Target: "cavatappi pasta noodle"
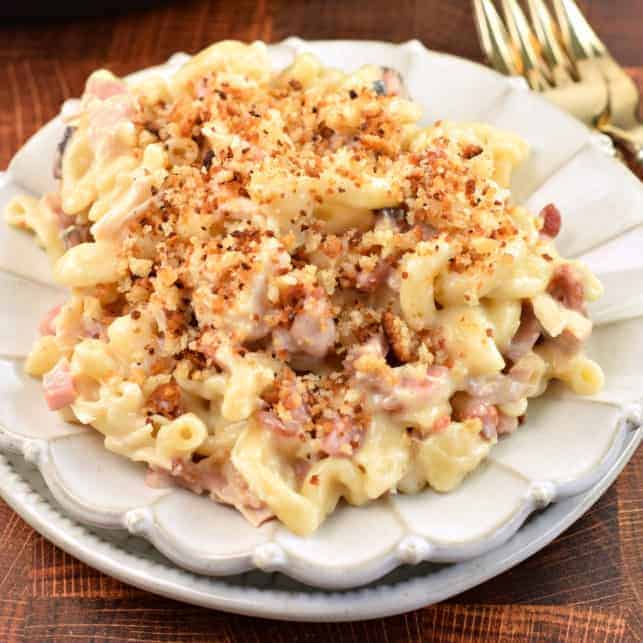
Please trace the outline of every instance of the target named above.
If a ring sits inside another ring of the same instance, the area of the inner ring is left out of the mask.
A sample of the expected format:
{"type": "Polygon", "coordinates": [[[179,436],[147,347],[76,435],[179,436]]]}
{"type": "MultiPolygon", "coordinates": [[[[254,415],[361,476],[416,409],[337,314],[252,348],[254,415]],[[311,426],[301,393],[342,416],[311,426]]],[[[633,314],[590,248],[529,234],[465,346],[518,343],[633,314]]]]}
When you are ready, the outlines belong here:
{"type": "Polygon", "coordinates": [[[342,499],[358,505],[388,493],[454,489],[484,459],[500,435],[514,432],[527,413],[529,398],[542,394],[551,378],[563,380],[578,394],[593,394],[602,387],[602,370],[581,352],[592,327],[584,305],[601,294],[601,285],[581,263],[560,258],[552,242],[560,227],[560,214],[553,204],[535,215],[510,201],[510,170],[528,154],[520,138],[485,125],[442,122],[420,127],[421,109],[406,96],[402,79],[395,71],[373,65],[344,75],[305,53],[282,73],[272,73],[265,45],[222,42],[202,51],[168,81],[158,77],[133,86],[102,70],[90,75],[78,112],[69,116],[56,167],[60,190],[42,198],[18,197],[7,206],[8,223],[31,230],[52,258],[55,278],[71,290],[71,297],[42,320],[41,335],[26,363],[27,372],[43,378],[46,403],[103,433],[107,448],[150,467],[150,484],[168,479],[235,507],[256,524],[275,516],[299,535],[313,532],[342,499]]]}

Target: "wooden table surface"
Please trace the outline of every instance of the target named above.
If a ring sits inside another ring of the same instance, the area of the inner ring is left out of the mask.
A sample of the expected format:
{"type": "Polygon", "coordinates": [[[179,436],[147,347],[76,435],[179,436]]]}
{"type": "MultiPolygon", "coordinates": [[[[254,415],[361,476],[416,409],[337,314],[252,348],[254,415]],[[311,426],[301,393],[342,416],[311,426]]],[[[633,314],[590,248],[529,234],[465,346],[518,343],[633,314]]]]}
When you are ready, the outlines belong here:
{"type": "MultiPolygon", "coordinates": [[[[352,624],[294,624],[241,617],[181,604],[131,588],[94,570],[50,544],[0,501],[0,642],[19,641],[287,641],[483,641],[640,641],[643,637],[643,449],[639,451],[619,479],[587,515],[537,555],[499,577],[442,604],[397,617],[352,624]]],[[[417,37],[430,48],[481,60],[468,0],[327,1],[249,0],[224,1],[184,0],[158,4],[156,8],[102,18],[43,19],[35,23],[5,20],[0,25],[0,168],[5,166],[14,152],[32,133],[55,114],[64,98],[81,94],[85,77],[96,67],[105,66],[120,74],[164,61],[175,50],[194,52],[214,41],[226,38],[275,41],[294,34],[307,38],[356,38],[401,41],[417,37]]],[[[579,3],[616,58],[643,84],[643,0],[589,0],[579,3]]]]}

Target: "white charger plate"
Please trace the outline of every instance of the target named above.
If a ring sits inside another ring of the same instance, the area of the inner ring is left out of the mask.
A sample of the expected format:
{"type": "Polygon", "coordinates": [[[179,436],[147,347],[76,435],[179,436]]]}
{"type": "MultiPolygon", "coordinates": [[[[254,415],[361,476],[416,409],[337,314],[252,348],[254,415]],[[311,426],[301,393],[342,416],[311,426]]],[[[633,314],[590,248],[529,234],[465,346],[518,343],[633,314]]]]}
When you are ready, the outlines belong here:
{"type": "MultiPolygon", "coordinates": [[[[528,423],[493,449],[489,461],[454,493],[391,497],[362,508],[342,507],[312,538],[300,539],[275,523],[253,530],[232,510],[181,490],[152,490],[144,485],[142,468],[105,451],[96,433],[63,423],[44,409],[39,384],[22,375],[22,361],[32,342],[40,315],[64,296],[52,282],[46,258],[25,234],[3,227],[0,233],[0,289],[3,313],[0,328],[0,448],[20,453],[37,466],[49,489],[45,492],[35,473],[14,457],[0,460],[0,493],[35,527],[71,553],[113,575],[153,591],[213,607],[282,618],[327,619],[365,618],[403,611],[464,590],[510,566],[546,544],[585,510],[620,470],[641,439],[640,425],[643,345],[643,187],[609,155],[609,144],[516,82],[467,61],[427,51],[416,41],[398,45],[356,41],[306,42],[292,38],[269,48],[276,68],[288,63],[294,52],[314,51],[325,64],[348,68],[375,62],[393,67],[404,73],[412,95],[425,107],[425,119],[483,120],[517,131],[532,144],[532,156],[514,177],[514,194],[535,210],[554,200],[565,214],[559,246],[563,254],[583,257],[606,283],[606,296],[591,311],[598,324],[589,349],[608,375],[605,391],[593,398],[577,398],[554,386],[544,399],[531,402],[528,423]],[[413,564],[367,589],[340,593],[311,592],[279,575],[245,571],[254,568],[281,572],[311,585],[338,589],[370,583],[404,563],[413,564]],[[207,575],[239,575],[222,581],[191,576],[170,565],[126,532],[145,537],[178,566],[207,575]],[[76,521],[124,532],[101,532],[101,539],[59,514],[56,502],[76,521]],[[528,515],[555,500],[556,504],[521,528],[528,515]],[[426,562],[470,561],[437,569],[426,562]]],[[[52,188],[51,161],[63,124],[56,118],[36,134],[15,157],[0,183],[0,206],[19,190],[39,193],[52,188]]],[[[187,58],[180,53],[155,70],[168,74],[187,58]]]]}

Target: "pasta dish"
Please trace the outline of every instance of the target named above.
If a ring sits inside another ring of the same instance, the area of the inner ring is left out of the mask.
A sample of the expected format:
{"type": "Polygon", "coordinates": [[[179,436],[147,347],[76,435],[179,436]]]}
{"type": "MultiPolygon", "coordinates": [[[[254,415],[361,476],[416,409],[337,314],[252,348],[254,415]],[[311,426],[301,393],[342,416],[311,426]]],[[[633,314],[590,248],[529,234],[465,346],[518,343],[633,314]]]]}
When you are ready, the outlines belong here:
{"type": "Polygon", "coordinates": [[[443,493],[453,489],[484,460],[499,437],[521,429],[530,398],[542,395],[551,379],[563,380],[577,394],[595,394],[603,384],[602,370],[582,352],[592,328],[585,304],[601,295],[601,284],[580,261],[562,259],[553,245],[562,217],[553,203],[534,214],[510,200],[510,171],[527,156],[527,145],[516,136],[483,124],[439,121],[424,127],[420,108],[407,95],[403,79],[395,70],[371,64],[349,74],[325,67],[311,54],[300,55],[285,71],[272,72],[266,46],[225,41],[204,49],[170,78],[149,76],[137,83],[124,82],[103,69],[90,75],[77,111],[65,115],[66,129],[53,166],[59,189],[40,198],[17,196],[4,213],[9,224],[32,231],[51,258],[55,280],[70,290],[70,297],[41,320],[40,336],[25,363],[28,374],[42,377],[45,402],[69,421],[90,425],[103,435],[106,449],[146,465],[149,485],[177,484],[232,506],[257,525],[275,516],[296,534],[311,534],[343,499],[356,506],[389,493],[415,493],[427,486],[443,493]]]}

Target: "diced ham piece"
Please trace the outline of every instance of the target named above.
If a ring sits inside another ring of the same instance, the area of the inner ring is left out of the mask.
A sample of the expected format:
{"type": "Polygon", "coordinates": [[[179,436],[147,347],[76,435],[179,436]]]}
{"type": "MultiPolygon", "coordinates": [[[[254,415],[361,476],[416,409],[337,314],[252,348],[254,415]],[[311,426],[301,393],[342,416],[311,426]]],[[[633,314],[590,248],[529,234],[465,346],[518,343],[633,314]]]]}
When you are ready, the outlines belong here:
{"type": "Polygon", "coordinates": [[[41,200],[41,205],[53,219],[55,219],[62,231],[69,226],[74,224],[75,218],[66,214],[62,209],[61,199],[59,194],[55,192],[51,192],[44,195],[41,200]]]}
{"type": "Polygon", "coordinates": [[[62,308],[62,304],[58,304],[48,311],[45,315],[40,322],[39,326],[39,330],[41,335],[55,335],[55,330],[54,323],[56,318],[60,312],[62,308]]]}
{"type": "Polygon", "coordinates": [[[295,353],[300,349],[290,333],[286,328],[278,327],[272,330],[272,342],[273,350],[277,353],[286,352],[291,353],[295,353]]]}
{"type": "Polygon", "coordinates": [[[165,470],[151,467],[147,471],[144,480],[146,485],[151,488],[158,489],[171,488],[174,484],[171,474],[165,470]]]}
{"type": "Polygon", "coordinates": [[[133,98],[129,93],[127,84],[103,69],[92,74],[88,79],[82,99],[83,108],[87,114],[89,123],[88,134],[89,140],[95,154],[105,159],[110,158],[117,155],[122,147],[119,137],[119,127],[126,122],[131,121],[135,113],[135,106],[133,98]]]}
{"type": "Polygon", "coordinates": [[[107,73],[99,71],[92,74],[88,79],[85,87],[85,91],[83,97],[95,97],[101,100],[105,100],[113,96],[120,94],[127,93],[127,84],[123,81],[107,73]]]}
{"type": "Polygon", "coordinates": [[[543,345],[555,348],[558,353],[567,358],[569,358],[579,352],[583,344],[583,341],[575,336],[571,331],[565,330],[558,336],[554,338],[547,338],[543,345]]]}
{"type": "Polygon", "coordinates": [[[119,96],[109,101],[93,105],[89,111],[89,140],[95,152],[101,151],[106,156],[108,151],[115,153],[117,149],[116,140],[118,126],[132,119],[135,112],[131,97],[127,95],[119,96]]]}
{"type": "Polygon", "coordinates": [[[516,401],[526,396],[528,385],[527,379],[522,377],[523,373],[516,373],[513,368],[507,376],[501,374],[488,377],[472,377],[468,378],[466,386],[467,393],[476,398],[483,400],[488,404],[504,404],[516,401]]]}
{"type": "Polygon", "coordinates": [[[567,308],[583,313],[585,309],[584,296],[584,286],[581,279],[575,272],[572,266],[568,264],[564,264],[557,267],[548,285],[547,292],[555,299],[567,308]]]}
{"type": "Polygon", "coordinates": [[[344,362],[344,367],[351,376],[357,388],[370,393],[373,406],[392,413],[405,412],[419,409],[429,404],[445,400],[449,397],[451,385],[448,368],[441,366],[432,366],[426,369],[407,365],[395,368],[390,367],[384,360],[388,346],[382,335],[375,335],[363,344],[351,348],[344,362]]]}
{"type": "Polygon", "coordinates": [[[285,435],[289,437],[294,434],[287,430],[284,424],[273,411],[259,411],[257,414],[257,420],[262,427],[271,431],[279,435],[285,435]]]}
{"type": "Polygon", "coordinates": [[[339,415],[331,421],[321,440],[321,450],[333,457],[350,456],[359,446],[363,436],[364,428],[354,423],[350,418],[339,415]]]}
{"type": "Polygon", "coordinates": [[[363,271],[358,273],[355,284],[357,289],[366,292],[372,292],[385,282],[390,271],[390,263],[384,260],[380,260],[372,271],[368,272],[363,271]]]}
{"type": "Polygon", "coordinates": [[[560,212],[554,204],[547,204],[541,211],[539,216],[543,219],[543,225],[541,229],[541,235],[553,239],[559,234],[561,226],[561,216],[560,212]]]}
{"type": "Polygon", "coordinates": [[[336,327],[332,315],[329,302],[326,297],[317,292],[312,296],[306,298],[303,305],[303,310],[297,313],[290,329],[290,334],[297,347],[303,352],[317,358],[323,358],[334,344],[336,336],[336,327]]]}
{"type": "Polygon", "coordinates": [[[482,426],[481,434],[487,439],[492,439],[497,435],[497,431],[499,424],[499,413],[495,405],[490,404],[483,399],[463,394],[457,394],[452,399],[452,405],[455,418],[459,420],[477,418],[481,420],[482,426]]]}
{"type": "Polygon", "coordinates": [[[273,411],[260,411],[257,415],[257,419],[262,427],[271,431],[278,436],[281,437],[291,438],[296,436],[301,428],[298,423],[290,421],[282,421],[273,411]]]}
{"type": "Polygon", "coordinates": [[[527,303],[523,303],[521,315],[521,320],[520,325],[509,346],[506,352],[506,357],[515,362],[531,350],[542,333],[542,328],[533,311],[531,304],[527,303]]]}
{"type": "MultiPolygon", "coordinates": [[[[469,395],[483,400],[489,404],[499,405],[512,403],[541,393],[541,380],[539,376],[534,378],[535,372],[538,368],[539,359],[533,360],[527,357],[513,365],[507,374],[499,374],[491,376],[469,377],[466,382],[466,391],[469,395]]],[[[569,333],[565,332],[556,339],[547,338],[544,344],[553,343],[558,346],[560,342],[564,342],[571,347],[580,346],[580,342],[569,333]],[[561,341],[561,338],[565,335],[569,336],[561,341]]]]}
{"type": "Polygon", "coordinates": [[[400,377],[399,382],[383,391],[384,395],[380,396],[379,405],[383,410],[391,412],[404,412],[423,407],[432,402],[444,399],[448,394],[449,385],[448,368],[440,366],[431,366],[420,376],[404,374],[400,377]]]}
{"type": "MultiPolygon", "coordinates": [[[[236,507],[241,514],[245,517],[252,526],[257,527],[261,526],[264,523],[274,518],[274,515],[267,505],[262,505],[258,507],[252,507],[245,505],[240,507],[236,507]]],[[[232,504],[228,502],[225,504],[232,504]]],[[[222,502],[226,502],[223,499],[222,502]]]]}
{"type": "Polygon", "coordinates": [[[451,415],[443,415],[435,421],[431,429],[433,433],[438,433],[444,431],[448,427],[451,422],[451,415]]]}
{"type": "Polygon", "coordinates": [[[345,369],[350,373],[355,373],[355,365],[362,357],[369,357],[383,360],[388,350],[388,344],[383,334],[379,335],[374,335],[362,344],[350,348],[345,359],[343,364],[345,369]]]}
{"type": "Polygon", "coordinates": [[[189,462],[177,462],[173,464],[171,474],[178,484],[198,494],[206,492],[214,499],[222,503],[232,505],[254,526],[258,526],[274,516],[266,505],[251,492],[245,480],[229,461],[221,467],[209,457],[197,463],[189,462]]]}
{"type": "MultiPolygon", "coordinates": [[[[87,81],[82,99],[83,103],[90,108],[90,120],[94,120],[97,116],[101,115],[106,118],[109,113],[118,113],[121,117],[128,113],[133,113],[133,106],[126,82],[103,70],[99,70],[91,74],[87,81]]],[[[99,123],[91,123],[95,126],[99,123]]]]}
{"type": "Polygon", "coordinates": [[[580,351],[583,343],[581,339],[577,338],[572,332],[566,330],[557,337],[551,340],[559,349],[562,352],[567,355],[573,355],[580,351]]]}
{"type": "Polygon", "coordinates": [[[44,397],[48,407],[51,410],[59,410],[69,405],[76,399],[77,395],[70,369],[67,359],[62,358],[53,369],[44,375],[43,380],[44,397]]]}
{"type": "Polygon", "coordinates": [[[429,366],[427,369],[427,375],[430,379],[435,380],[443,380],[449,376],[449,369],[444,366],[439,366],[429,366]]]}

